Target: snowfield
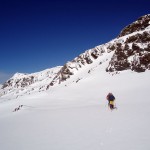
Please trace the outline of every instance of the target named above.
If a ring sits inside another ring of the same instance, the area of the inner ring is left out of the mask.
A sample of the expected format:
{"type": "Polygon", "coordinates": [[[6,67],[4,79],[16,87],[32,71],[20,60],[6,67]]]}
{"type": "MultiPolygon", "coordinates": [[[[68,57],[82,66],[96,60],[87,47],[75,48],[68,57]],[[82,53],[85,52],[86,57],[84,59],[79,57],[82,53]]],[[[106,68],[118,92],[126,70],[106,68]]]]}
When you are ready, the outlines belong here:
{"type": "Polygon", "coordinates": [[[106,73],[104,68],[107,66],[109,61],[104,60],[110,56],[104,56],[107,55],[113,56],[111,52],[110,54],[106,54],[102,57],[98,58],[95,62],[78,71],[75,75],[70,77],[67,81],[63,82],[59,85],[57,85],[44,92],[36,92],[30,95],[25,95],[16,99],[10,100],[3,97],[0,98],[0,149],[3,150],[150,150],[150,132],[149,128],[150,122],[150,117],[147,115],[150,114],[150,102],[149,98],[150,84],[150,70],[143,73],[138,73],[130,71],[124,71],[116,73],[106,73]],[[106,96],[108,92],[112,92],[116,98],[116,102],[117,110],[110,111],[107,106],[106,96]],[[24,105],[17,111],[13,112],[14,109],[19,107],[20,105],[24,105]],[[103,58],[103,62],[100,66],[99,62],[102,62],[103,58]]]}

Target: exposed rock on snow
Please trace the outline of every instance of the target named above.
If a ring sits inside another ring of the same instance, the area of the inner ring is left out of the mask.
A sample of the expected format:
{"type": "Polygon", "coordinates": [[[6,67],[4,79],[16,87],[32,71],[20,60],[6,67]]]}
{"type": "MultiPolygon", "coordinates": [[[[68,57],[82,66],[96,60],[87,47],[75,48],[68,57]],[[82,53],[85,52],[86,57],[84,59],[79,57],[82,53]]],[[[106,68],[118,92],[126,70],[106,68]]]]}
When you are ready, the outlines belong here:
{"type": "Polygon", "coordinates": [[[150,21],[149,23],[150,19],[150,14],[146,15],[145,15],[139,18],[138,20],[127,26],[123,29],[118,37],[120,37],[130,34],[134,32],[141,31],[145,30],[149,25],[150,27],[150,21]]]}
{"type": "Polygon", "coordinates": [[[94,60],[98,58],[98,57],[104,55],[102,54],[106,52],[106,49],[104,45],[100,46],[98,46],[85,52],[86,53],[81,54],[73,60],[69,62],[66,63],[57,74],[55,78],[52,81],[48,87],[51,86],[52,86],[57,83],[60,83],[64,81],[69,78],[70,78],[71,75],[75,75],[73,74],[81,68],[88,64],[94,63],[93,62],[94,60]]]}
{"type": "Polygon", "coordinates": [[[119,39],[123,39],[124,42],[118,42],[114,43],[113,48],[115,52],[110,62],[108,68],[107,66],[106,71],[112,72],[115,71],[120,71],[128,69],[130,69],[137,72],[143,72],[147,69],[150,70],[150,30],[145,30],[141,32],[136,32],[133,36],[132,34],[124,37],[119,38],[118,40],[119,41],[119,39]]]}
{"type": "Polygon", "coordinates": [[[55,77],[57,73],[60,69],[62,67],[54,67],[56,68],[47,69],[43,71],[35,73],[29,74],[16,73],[14,76],[7,81],[1,86],[0,95],[1,96],[8,95],[12,95],[13,99],[15,97],[21,96],[23,94],[28,94],[32,93],[36,91],[39,92],[46,89],[48,83],[55,77]]]}

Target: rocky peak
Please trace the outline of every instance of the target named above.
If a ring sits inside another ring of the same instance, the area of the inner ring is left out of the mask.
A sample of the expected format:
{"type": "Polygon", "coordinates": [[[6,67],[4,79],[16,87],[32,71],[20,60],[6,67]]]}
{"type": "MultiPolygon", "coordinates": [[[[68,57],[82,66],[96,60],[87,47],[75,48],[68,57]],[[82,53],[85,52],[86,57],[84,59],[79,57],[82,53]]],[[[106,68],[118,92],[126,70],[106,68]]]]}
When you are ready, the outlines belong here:
{"type": "Polygon", "coordinates": [[[107,43],[86,51],[82,54],[77,57],[73,60],[65,64],[57,74],[50,84],[49,84],[47,88],[49,88],[49,86],[52,86],[57,83],[61,83],[71,77],[70,76],[75,74],[75,72],[86,65],[93,63],[95,59],[96,59],[102,55],[103,55],[103,53],[114,51],[114,53],[112,57],[106,70],[108,72],[121,71],[125,70],[130,69],[136,72],[142,72],[146,70],[146,69],[150,69],[150,15],[146,15],[141,17],[136,21],[132,23],[123,29],[120,34],[117,38],[107,43]]]}
{"type": "Polygon", "coordinates": [[[121,37],[132,33],[137,31],[141,31],[145,29],[146,27],[150,26],[150,14],[146,15],[145,15],[141,17],[136,21],[125,27],[121,32],[118,37],[121,37]]]}
{"type": "Polygon", "coordinates": [[[109,61],[109,65],[106,69],[106,71],[111,72],[116,71],[120,71],[130,69],[137,72],[143,72],[148,69],[149,71],[150,69],[150,24],[150,15],[146,15],[142,17],[141,17],[136,21],[125,28],[121,33],[114,43],[113,48],[114,46],[114,54],[110,62],[109,61]]]}

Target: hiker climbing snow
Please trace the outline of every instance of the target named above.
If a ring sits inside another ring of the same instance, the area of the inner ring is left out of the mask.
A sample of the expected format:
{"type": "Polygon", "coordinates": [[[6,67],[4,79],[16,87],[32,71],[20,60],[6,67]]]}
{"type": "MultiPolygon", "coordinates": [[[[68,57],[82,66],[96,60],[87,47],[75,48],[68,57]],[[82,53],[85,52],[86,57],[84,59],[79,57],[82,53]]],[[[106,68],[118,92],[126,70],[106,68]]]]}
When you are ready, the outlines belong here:
{"type": "Polygon", "coordinates": [[[106,98],[108,101],[108,107],[112,110],[116,108],[114,105],[115,98],[113,94],[112,93],[108,93],[107,97],[106,98]]]}

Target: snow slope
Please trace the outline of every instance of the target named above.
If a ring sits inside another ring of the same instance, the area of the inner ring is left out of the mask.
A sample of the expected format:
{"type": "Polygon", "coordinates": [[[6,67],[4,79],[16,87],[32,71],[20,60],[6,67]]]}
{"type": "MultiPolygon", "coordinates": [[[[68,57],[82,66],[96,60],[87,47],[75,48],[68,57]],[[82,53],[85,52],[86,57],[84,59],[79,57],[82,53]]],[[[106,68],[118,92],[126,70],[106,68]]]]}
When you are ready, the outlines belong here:
{"type": "Polygon", "coordinates": [[[101,45],[89,50],[77,57],[72,61],[67,63],[61,68],[55,68],[37,73],[33,74],[15,74],[9,81],[4,84],[0,94],[0,150],[150,150],[150,145],[149,141],[150,137],[150,131],[149,129],[150,119],[148,115],[150,112],[150,103],[149,99],[150,83],[149,57],[150,41],[149,21],[150,15],[146,15],[124,29],[121,33],[119,37],[105,44],[101,45]],[[110,111],[107,106],[106,95],[111,92],[116,96],[116,102],[117,110],[110,111]],[[137,55],[137,59],[133,57],[137,55]]]}
{"type": "Polygon", "coordinates": [[[150,70],[143,73],[137,73],[129,70],[116,73],[106,73],[104,68],[107,66],[109,61],[105,61],[105,57],[111,59],[113,52],[107,53],[97,59],[94,63],[87,65],[75,75],[70,77],[67,81],[53,87],[48,90],[41,93],[35,93],[21,97],[16,100],[6,101],[5,103],[5,98],[0,98],[0,148],[3,150],[111,150],[150,150],[150,145],[149,141],[150,137],[150,131],[149,129],[150,119],[148,115],[150,112],[149,89],[150,79],[150,70]],[[107,106],[106,96],[108,92],[112,92],[116,98],[116,105],[118,109],[111,112],[107,106]],[[20,105],[24,105],[17,111],[12,111],[20,105]],[[103,58],[103,62],[100,66],[100,64],[103,58]]]}

